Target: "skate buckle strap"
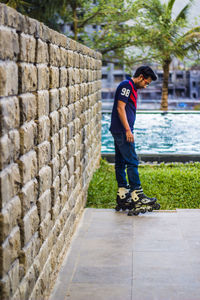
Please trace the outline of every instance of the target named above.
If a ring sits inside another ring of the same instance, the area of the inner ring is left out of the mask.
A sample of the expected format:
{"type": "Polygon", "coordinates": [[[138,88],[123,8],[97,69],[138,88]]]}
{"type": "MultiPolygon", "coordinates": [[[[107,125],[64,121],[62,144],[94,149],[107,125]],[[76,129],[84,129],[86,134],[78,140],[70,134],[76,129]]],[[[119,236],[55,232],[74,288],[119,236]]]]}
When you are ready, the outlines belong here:
{"type": "Polygon", "coordinates": [[[120,199],[122,199],[126,198],[126,196],[129,191],[129,190],[123,187],[121,187],[120,189],[119,187],[117,194],[119,195],[120,199]]]}
{"type": "Polygon", "coordinates": [[[132,199],[135,203],[136,202],[139,200],[138,193],[137,195],[136,191],[133,191],[131,194],[132,199]]]}

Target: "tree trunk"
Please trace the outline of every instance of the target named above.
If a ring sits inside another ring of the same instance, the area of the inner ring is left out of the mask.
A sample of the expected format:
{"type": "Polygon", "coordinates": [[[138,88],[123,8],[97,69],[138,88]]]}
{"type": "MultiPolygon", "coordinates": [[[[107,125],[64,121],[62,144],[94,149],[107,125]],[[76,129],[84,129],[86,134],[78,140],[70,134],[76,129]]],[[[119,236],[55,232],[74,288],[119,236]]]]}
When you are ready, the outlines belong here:
{"type": "Polygon", "coordinates": [[[161,110],[166,111],[168,110],[168,88],[169,74],[169,70],[170,62],[171,62],[170,60],[166,60],[165,62],[164,60],[163,69],[163,82],[162,91],[161,106],[161,110]]]}

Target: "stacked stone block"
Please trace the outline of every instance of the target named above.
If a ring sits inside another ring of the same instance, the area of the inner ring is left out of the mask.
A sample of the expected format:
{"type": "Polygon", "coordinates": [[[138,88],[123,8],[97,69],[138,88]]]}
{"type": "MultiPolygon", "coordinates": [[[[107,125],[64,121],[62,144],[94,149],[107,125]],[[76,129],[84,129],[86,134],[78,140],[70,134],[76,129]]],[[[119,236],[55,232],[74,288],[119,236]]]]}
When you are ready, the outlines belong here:
{"type": "Polygon", "coordinates": [[[0,4],[0,112],[1,116],[0,129],[0,145],[1,149],[0,174],[1,197],[0,202],[0,239],[1,243],[0,252],[0,291],[2,299],[46,299],[52,285],[86,201],[88,185],[92,175],[100,160],[101,118],[101,104],[100,100],[101,78],[101,55],[94,51],[50,29],[43,24],[20,14],[5,5],[0,4]]]}

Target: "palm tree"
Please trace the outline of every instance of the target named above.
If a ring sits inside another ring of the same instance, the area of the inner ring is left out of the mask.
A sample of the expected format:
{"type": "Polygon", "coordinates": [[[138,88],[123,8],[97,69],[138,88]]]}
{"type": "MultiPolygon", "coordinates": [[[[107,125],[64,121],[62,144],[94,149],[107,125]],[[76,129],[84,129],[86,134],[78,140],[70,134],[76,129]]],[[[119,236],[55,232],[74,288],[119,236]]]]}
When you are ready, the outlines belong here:
{"type": "Polygon", "coordinates": [[[182,60],[190,54],[195,52],[199,53],[200,47],[200,25],[189,30],[189,15],[188,15],[192,2],[192,0],[183,8],[175,18],[173,16],[172,11],[176,0],[170,0],[166,3],[161,3],[161,0],[144,0],[142,7],[140,10],[140,15],[137,21],[138,39],[138,43],[143,45],[148,60],[152,60],[160,63],[163,70],[163,84],[162,89],[161,110],[168,110],[168,86],[170,65],[174,57],[182,60]]]}

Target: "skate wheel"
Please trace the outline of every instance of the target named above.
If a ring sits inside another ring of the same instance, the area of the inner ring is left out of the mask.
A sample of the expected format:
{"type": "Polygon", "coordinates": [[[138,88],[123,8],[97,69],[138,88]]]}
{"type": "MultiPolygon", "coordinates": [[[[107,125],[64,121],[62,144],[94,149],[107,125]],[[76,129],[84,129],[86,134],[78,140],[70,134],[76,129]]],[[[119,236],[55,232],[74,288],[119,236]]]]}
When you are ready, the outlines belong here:
{"type": "Polygon", "coordinates": [[[133,211],[129,211],[127,215],[129,216],[133,216],[134,212],[133,214],[133,211]]]}
{"type": "Polygon", "coordinates": [[[120,209],[120,206],[117,205],[115,208],[116,211],[120,211],[121,207],[120,209]]]}
{"type": "Polygon", "coordinates": [[[152,212],[153,210],[152,206],[151,208],[148,208],[148,212],[152,212]]]}
{"type": "Polygon", "coordinates": [[[154,207],[155,210],[159,210],[160,208],[160,204],[158,203],[156,203],[154,207]]]}
{"type": "Polygon", "coordinates": [[[138,213],[140,212],[136,211],[132,213],[136,216],[140,214],[138,213]]]}

